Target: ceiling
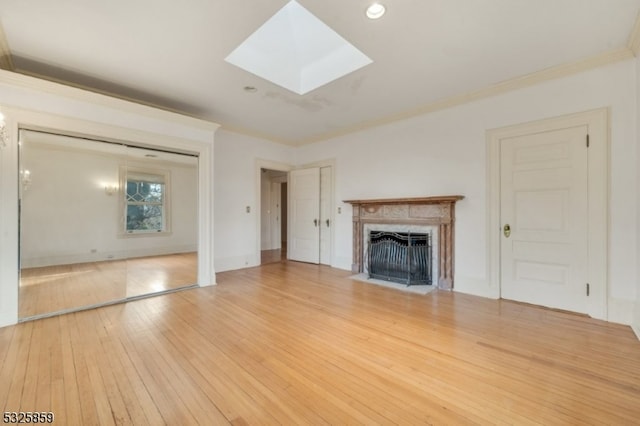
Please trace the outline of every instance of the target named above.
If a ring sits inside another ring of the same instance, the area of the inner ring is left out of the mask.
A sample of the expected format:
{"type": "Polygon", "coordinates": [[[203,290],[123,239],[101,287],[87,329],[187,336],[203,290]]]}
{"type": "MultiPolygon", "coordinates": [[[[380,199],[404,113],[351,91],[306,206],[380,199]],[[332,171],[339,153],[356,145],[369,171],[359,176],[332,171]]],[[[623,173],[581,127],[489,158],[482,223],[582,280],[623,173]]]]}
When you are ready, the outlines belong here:
{"type": "Polygon", "coordinates": [[[0,5],[0,54],[4,68],[110,94],[219,123],[223,128],[292,145],[300,145],[488,95],[536,76],[557,76],[564,72],[632,57],[632,50],[640,41],[637,22],[640,0],[382,0],[388,13],[375,22],[366,18],[364,11],[373,0],[301,0],[297,2],[373,60],[371,64],[301,96],[228,63],[224,59],[289,0],[190,0],[184,3],[173,0],[1,0],[0,5]],[[244,91],[246,85],[258,89],[253,92],[244,91]]]}

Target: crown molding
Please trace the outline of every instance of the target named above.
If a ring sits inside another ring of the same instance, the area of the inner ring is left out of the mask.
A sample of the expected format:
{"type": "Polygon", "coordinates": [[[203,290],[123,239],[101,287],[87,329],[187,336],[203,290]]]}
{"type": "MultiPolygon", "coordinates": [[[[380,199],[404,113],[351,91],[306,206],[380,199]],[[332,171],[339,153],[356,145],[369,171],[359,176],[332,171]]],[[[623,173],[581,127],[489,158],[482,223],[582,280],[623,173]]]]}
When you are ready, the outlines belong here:
{"type": "Polygon", "coordinates": [[[0,69],[0,84],[6,84],[43,92],[63,97],[145,116],[151,118],[166,121],[215,132],[221,125],[202,119],[188,116],[178,112],[165,109],[154,105],[144,104],[132,99],[127,99],[83,87],[70,85],[70,83],[36,75],[29,75],[0,69]]]}
{"type": "MultiPolygon", "coordinates": [[[[360,123],[356,125],[297,141],[282,139],[248,129],[220,123],[216,123],[150,104],[145,104],[133,99],[116,96],[110,93],[97,91],[83,86],[72,85],[68,82],[53,79],[44,76],[14,72],[0,68],[0,84],[6,83],[117,109],[122,109],[149,117],[214,131],[221,128],[227,131],[265,140],[288,146],[301,146],[334,138],[449,108],[552,80],[633,58],[640,49],[640,14],[628,41],[628,46],[612,50],[577,61],[549,68],[502,82],[474,91],[442,99],[419,107],[381,118],[360,123]]],[[[0,33],[0,55],[3,51],[3,35],[0,33]]],[[[4,56],[0,56],[0,67],[3,68],[2,60],[4,56]]]]}
{"type": "Polygon", "coordinates": [[[8,70],[9,71],[13,71],[14,69],[11,52],[9,48],[5,33],[1,24],[0,25],[0,69],[8,70]]]}
{"type": "Polygon", "coordinates": [[[264,133],[258,132],[245,128],[228,125],[223,122],[220,125],[220,129],[224,131],[239,134],[250,137],[269,141],[275,143],[294,147],[300,145],[294,141],[286,139],[278,138],[264,133]]]}
{"type": "Polygon", "coordinates": [[[637,56],[640,54],[640,12],[637,17],[634,25],[629,37],[627,45],[630,50],[637,56]]]}
{"type": "Polygon", "coordinates": [[[429,104],[375,120],[363,122],[357,125],[339,130],[334,132],[326,133],[300,141],[297,145],[300,146],[322,141],[395,122],[461,105],[478,100],[502,94],[535,85],[544,82],[576,74],[585,71],[630,59],[634,57],[633,52],[628,46],[612,50],[577,61],[549,68],[508,80],[474,91],[442,99],[429,104]]]}

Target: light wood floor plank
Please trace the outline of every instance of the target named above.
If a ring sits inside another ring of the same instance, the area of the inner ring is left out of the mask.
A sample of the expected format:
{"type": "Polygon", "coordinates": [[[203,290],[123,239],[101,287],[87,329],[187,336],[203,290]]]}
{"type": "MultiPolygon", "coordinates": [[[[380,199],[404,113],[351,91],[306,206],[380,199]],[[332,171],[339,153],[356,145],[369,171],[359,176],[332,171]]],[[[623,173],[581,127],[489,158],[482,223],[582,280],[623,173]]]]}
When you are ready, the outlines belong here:
{"type": "MultiPolygon", "coordinates": [[[[172,333],[171,339],[174,351],[182,352],[185,345],[195,343],[194,347],[199,348],[205,353],[209,354],[209,358],[201,356],[200,351],[190,351],[188,356],[191,360],[190,367],[195,368],[202,373],[207,373],[201,378],[207,381],[203,384],[212,399],[219,401],[221,409],[229,419],[241,417],[246,421],[250,420],[257,421],[265,418],[264,401],[264,394],[278,393],[279,384],[275,381],[264,381],[263,377],[255,374],[250,361],[241,359],[240,355],[232,348],[227,346],[219,339],[212,341],[201,335],[191,334],[187,336],[172,333]],[[225,373],[222,379],[226,384],[222,387],[219,381],[212,382],[206,379],[213,375],[220,376],[216,372],[219,368],[223,369],[225,373]],[[242,394],[231,397],[225,395],[225,388],[236,387],[243,390],[242,394]],[[255,391],[260,397],[250,395],[249,389],[253,389],[259,383],[255,391]],[[265,387],[263,383],[270,383],[269,388],[265,387]],[[247,384],[243,386],[238,382],[247,384]]],[[[268,411],[267,417],[282,416],[282,407],[274,408],[268,411]]],[[[296,418],[297,414],[293,414],[298,401],[294,401],[285,408],[290,410],[290,418],[296,418]]],[[[285,399],[276,397],[272,399],[276,403],[285,399]]]]}
{"type": "MultiPolygon", "coordinates": [[[[94,395],[102,390],[98,387],[93,387],[91,381],[88,364],[93,361],[89,358],[97,344],[94,339],[96,334],[90,329],[92,324],[89,320],[92,316],[93,312],[82,312],[69,315],[70,321],[69,321],[71,340],[73,347],[73,354],[74,374],[71,380],[75,380],[78,390],[79,403],[81,411],[80,415],[82,419],[81,424],[99,424],[98,409],[94,395]]],[[[56,417],[61,419],[63,423],[68,414],[66,413],[55,413],[56,417]]],[[[44,321],[50,321],[51,319],[41,320],[44,321]]],[[[78,413],[72,413],[73,417],[78,413]]]]}
{"type": "Polygon", "coordinates": [[[281,260],[261,267],[217,274],[218,286],[200,288],[0,329],[0,403],[6,411],[53,410],[59,424],[235,424],[433,424],[540,425],[637,424],[640,417],[640,343],[629,327],[594,320],[584,316],[522,304],[438,291],[422,296],[350,280],[350,272],[281,260]]]}
{"type": "Polygon", "coordinates": [[[28,364],[30,354],[34,324],[29,323],[19,327],[11,343],[16,349],[12,357],[7,359],[3,368],[6,373],[6,380],[1,380],[0,385],[3,389],[0,393],[6,395],[6,399],[4,405],[4,411],[18,411],[22,405],[23,390],[26,378],[25,376],[28,364]],[[7,362],[10,360],[14,361],[11,363],[7,362]]]}
{"type": "MultiPolygon", "coordinates": [[[[354,394],[352,386],[356,389],[370,387],[375,379],[392,383],[398,388],[399,382],[388,377],[393,374],[394,365],[388,361],[389,357],[387,351],[386,346],[392,347],[391,351],[395,353],[400,349],[399,344],[404,342],[378,342],[366,329],[362,328],[352,335],[342,338],[345,328],[341,321],[337,322],[335,331],[331,331],[331,324],[324,322],[319,322],[307,331],[309,337],[296,343],[304,349],[298,357],[308,360],[309,354],[322,353],[322,362],[326,363],[326,368],[338,377],[329,383],[335,387],[334,381],[345,377],[350,379],[344,385],[348,395],[354,394]],[[350,374],[357,366],[367,366],[366,374],[362,376],[350,374]],[[334,341],[334,345],[329,352],[320,342],[334,341]],[[367,383],[359,383],[359,377],[367,377],[367,383]],[[337,370],[335,366],[341,366],[337,370]],[[315,342],[319,343],[316,347],[315,342]]],[[[427,388],[415,394],[423,397],[412,401],[405,392],[402,398],[395,400],[395,396],[402,393],[397,389],[382,400],[376,401],[375,395],[362,394],[363,402],[367,401],[373,406],[386,413],[390,413],[391,421],[404,423],[415,419],[394,418],[399,414],[407,415],[402,408],[410,406],[414,404],[423,407],[433,405],[430,412],[432,417],[437,411],[438,394],[444,391],[443,385],[436,383],[439,393],[430,392],[427,388]]],[[[456,418],[440,418],[441,421],[460,423],[463,418],[473,418],[474,416],[470,409],[472,401],[466,401],[457,414],[464,413],[464,417],[456,418]]],[[[297,327],[305,327],[305,324],[314,323],[310,317],[303,321],[294,321],[297,327]]],[[[281,306],[280,312],[289,312],[286,306],[281,306]]],[[[286,327],[283,323],[276,328],[286,327]]],[[[381,392],[385,391],[384,387],[380,387],[381,392]]],[[[322,376],[315,379],[322,380],[322,376]]]]}
{"type": "Polygon", "coordinates": [[[182,405],[180,397],[179,390],[171,383],[167,379],[162,371],[158,370],[153,362],[148,359],[154,356],[154,349],[153,345],[147,336],[137,335],[132,339],[124,333],[120,336],[123,345],[127,348],[127,354],[131,361],[137,373],[154,403],[162,418],[164,424],[196,424],[195,418],[188,408],[182,405]]]}
{"type": "Polygon", "coordinates": [[[2,362],[0,364],[0,385],[0,399],[0,406],[3,407],[8,398],[12,374],[15,367],[19,351],[19,346],[17,343],[17,336],[20,331],[15,327],[5,327],[0,329],[0,358],[2,362]]]}
{"type": "Polygon", "coordinates": [[[24,318],[120,300],[161,291],[192,285],[197,282],[197,253],[180,253],[167,255],[52,266],[22,269],[19,292],[19,317],[24,318]]]}
{"type": "Polygon", "coordinates": [[[52,403],[52,412],[61,414],[66,425],[82,425],[82,412],[80,402],[80,398],[76,376],[76,365],[74,353],[74,348],[71,336],[71,323],[73,320],[73,315],[64,315],[56,318],[60,330],[57,336],[60,341],[60,348],[62,375],[62,387],[55,381],[55,387],[51,390],[56,396],[52,403]]]}
{"type": "MultiPolygon", "coordinates": [[[[249,373],[253,383],[269,383],[268,389],[261,388],[261,392],[267,396],[270,405],[286,401],[286,406],[281,408],[289,409],[292,418],[299,416],[304,417],[305,423],[322,424],[328,421],[327,417],[332,418],[334,413],[310,409],[309,404],[313,405],[322,400],[319,395],[313,398],[302,398],[300,392],[307,389],[293,389],[290,376],[282,377],[265,365],[265,355],[252,349],[257,349],[254,338],[249,338],[245,336],[240,339],[236,337],[232,339],[224,339],[212,334],[210,340],[203,336],[202,341],[196,337],[189,338],[189,341],[201,341],[198,346],[207,347],[207,341],[215,339],[215,348],[208,348],[207,352],[219,350],[230,356],[233,362],[249,373]]],[[[234,330],[233,336],[242,336],[243,324],[237,324],[232,316],[225,316],[222,309],[216,309],[214,318],[207,319],[207,321],[223,324],[225,328],[234,330]]],[[[187,313],[192,311],[186,309],[179,311],[187,313]]],[[[272,411],[271,415],[278,415],[272,411]]],[[[184,319],[189,322],[189,318],[184,319]]]]}
{"type": "Polygon", "coordinates": [[[271,418],[274,423],[279,418],[287,417],[282,407],[274,403],[270,387],[256,380],[247,370],[244,365],[239,365],[235,359],[234,355],[220,349],[218,341],[208,342],[197,335],[191,335],[187,341],[182,341],[181,347],[191,342],[195,342],[199,352],[190,355],[199,358],[201,371],[208,372],[208,379],[216,378],[212,382],[218,392],[222,392],[226,389],[232,388],[238,390],[232,399],[225,399],[224,411],[231,411],[234,417],[240,417],[252,422],[271,418]]]}
{"type": "MultiPolygon", "coordinates": [[[[371,377],[367,377],[368,382],[364,383],[357,375],[351,374],[352,367],[349,363],[350,355],[344,358],[334,353],[341,350],[343,343],[336,339],[336,335],[327,335],[328,341],[334,341],[335,345],[330,348],[325,347],[321,348],[317,347],[312,343],[316,340],[314,335],[320,333],[322,328],[329,328],[329,324],[325,322],[316,323],[312,317],[301,319],[290,318],[289,310],[282,302],[278,304],[272,303],[261,304],[270,312],[260,312],[260,308],[256,306],[247,306],[245,312],[233,312],[230,317],[243,318],[245,324],[248,317],[254,316],[258,323],[263,316],[278,317],[278,313],[284,313],[285,318],[278,323],[273,322],[269,323],[277,330],[305,332],[304,337],[287,346],[267,360],[274,363],[273,357],[287,365],[296,365],[298,369],[305,370],[304,363],[310,361],[324,365],[326,370],[332,373],[329,380],[322,369],[319,374],[312,370],[308,371],[306,377],[326,387],[331,391],[342,390],[344,396],[357,395],[351,402],[352,405],[359,405],[361,410],[367,412],[368,417],[375,417],[380,410],[393,417],[389,420],[399,422],[416,421],[412,413],[406,412],[402,408],[409,406],[407,401],[396,400],[396,393],[385,395],[382,400],[376,401],[376,394],[353,393],[353,389],[364,388],[370,385],[371,377]],[[346,366],[339,370],[335,370],[334,364],[346,366]],[[312,323],[311,327],[307,327],[307,323],[312,323]],[[394,418],[402,415],[406,418],[394,418]]],[[[371,355],[365,352],[353,364],[360,362],[367,362],[371,355]]],[[[274,353],[278,348],[266,341],[263,345],[270,347],[274,353]]],[[[246,340],[253,340],[258,339],[265,333],[258,333],[246,340]]],[[[288,341],[285,334],[280,341],[288,341]]],[[[422,400],[424,404],[429,404],[429,400],[422,400]]],[[[281,367],[280,362],[275,363],[281,367]]],[[[227,319],[227,323],[232,319],[227,319]]]]}

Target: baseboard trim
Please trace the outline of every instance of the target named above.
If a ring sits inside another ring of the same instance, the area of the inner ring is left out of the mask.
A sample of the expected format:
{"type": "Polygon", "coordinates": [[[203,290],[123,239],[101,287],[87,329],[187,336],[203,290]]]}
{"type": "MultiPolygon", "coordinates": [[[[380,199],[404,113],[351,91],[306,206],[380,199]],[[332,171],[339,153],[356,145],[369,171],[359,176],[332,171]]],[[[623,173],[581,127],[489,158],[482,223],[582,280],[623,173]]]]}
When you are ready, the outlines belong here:
{"type": "Polygon", "coordinates": [[[638,339],[639,341],[640,339],[640,326],[638,325],[632,324],[631,327],[635,334],[638,339]]]}
{"type": "Polygon", "coordinates": [[[500,299],[499,289],[489,286],[485,280],[475,278],[456,275],[454,279],[453,291],[471,295],[493,299],[500,299]]]}
{"type": "Polygon", "coordinates": [[[246,254],[248,255],[235,256],[231,257],[219,258],[214,258],[214,264],[216,273],[253,267],[260,265],[259,257],[254,254],[246,254]]]}
{"type": "Polygon", "coordinates": [[[60,256],[60,255],[32,258],[22,258],[21,268],[30,268],[52,266],[85,263],[110,261],[135,258],[197,252],[197,246],[193,245],[180,245],[176,246],[158,247],[126,250],[91,253],[78,253],[60,256]]]}
{"type": "Polygon", "coordinates": [[[633,314],[634,302],[626,300],[621,299],[609,298],[608,303],[608,317],[604,319],[609,322],[627,325],[632,325],[633,321],[633,314]]]}

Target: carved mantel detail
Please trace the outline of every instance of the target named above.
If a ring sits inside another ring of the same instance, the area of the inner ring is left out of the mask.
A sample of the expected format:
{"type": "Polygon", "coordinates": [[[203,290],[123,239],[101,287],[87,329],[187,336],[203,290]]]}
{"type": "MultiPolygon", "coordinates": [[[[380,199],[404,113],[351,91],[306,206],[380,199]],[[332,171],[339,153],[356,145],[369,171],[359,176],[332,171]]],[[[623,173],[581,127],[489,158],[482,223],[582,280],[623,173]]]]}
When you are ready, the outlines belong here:
{"type": "Polygon", "coordinates": [[[453,288],[455,203],[465,197],[460,195],[447,196],[391,199],[357,200],[344,200],[353,206],[353,255],[352,272],[357,273],[364,272],[363,251],[363,232],[365,224],[400,224],[438,226],[439,238],[438,248],[439,274],[437,284],[439,289],[449,290],[453,288]]]}

